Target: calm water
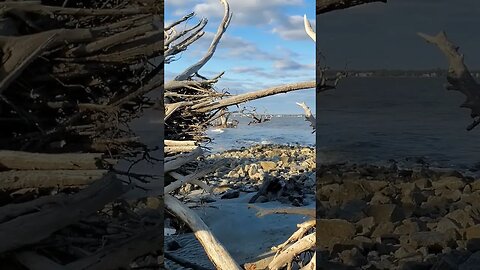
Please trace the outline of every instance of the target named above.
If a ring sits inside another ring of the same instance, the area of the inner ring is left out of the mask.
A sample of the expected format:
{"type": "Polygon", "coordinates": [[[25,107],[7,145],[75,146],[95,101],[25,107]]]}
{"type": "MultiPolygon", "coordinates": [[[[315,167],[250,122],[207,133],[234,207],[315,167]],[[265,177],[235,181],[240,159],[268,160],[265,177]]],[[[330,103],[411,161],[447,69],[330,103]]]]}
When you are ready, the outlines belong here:
{"type": "Polygon", "coordinates": [[[318,150],[321,160],[327,163],[331,162],[348,161],[360,163],[372,162],[377,163],[391,159],[407,163],[420,157],[436,167],[473,168],[480,162],[480,126],[469,132],[464,128],[472,122],[468,110],[459,108],[465,97],[460,93],[446,90],[443,85],[446,80],[437,78],[350,78],[341,81],[339,87],[335,90],[318,94],[317,109],[317,122],[318,150]]]}
{"type": "Polygon", "coordinates": [[[244,118],[235,118],[241,122],[237,128],[217,129],[212,129],[208,131],[208,135],[213,139],[213,142],[207,145],[213,152],[222,151],[230,149],[237,149],[242,147],[246,147],[257,144],[295,144],[311,146],[315,146],[315,134],[312,134],[312,129],[303,116],[275,117],[270,121],[260,124],[247,125],[250,119],[244,118]]]}

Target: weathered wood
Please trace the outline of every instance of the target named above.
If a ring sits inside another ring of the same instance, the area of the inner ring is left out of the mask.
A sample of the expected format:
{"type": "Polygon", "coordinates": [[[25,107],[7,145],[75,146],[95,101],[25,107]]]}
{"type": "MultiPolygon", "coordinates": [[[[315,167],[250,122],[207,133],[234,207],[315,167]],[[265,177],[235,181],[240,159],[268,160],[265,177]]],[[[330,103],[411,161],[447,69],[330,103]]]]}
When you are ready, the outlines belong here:
{"type": "Polygon", "coordinates": [[[257,212],[256,216],[261,217],[268,215],[275,214],[295,214],[307,216],[312,217],[316,217],[316,210],[312,208],[297,207],[281,208],[268,209],[259,207],[253,204],[249,204],[249,207],[253,208],[257,210],[257,212]]]}
{"type": "Polygon", "coordinates": [[[159,226],[154,228],[150,228],[143,232],[139,232],[135,235],[112,246],[103,249],[90,256],[67,265],[62,269],[71,270],[110,270],[125,268],[136,258],[145,254],[159,252],[163,246],[163,226],[159,226]]]}
{"type": "Polygon", "coordinates": [[[364,4],[378,2],[386,3],[388,1],[386,0],[318,0],[316,4],[316,15],[330,12],[335,10],[339,10],[348,8],[364,4]]]}
{"type": "Polygon", "coordinates": [[[445,32],[442,31],[435,36],[430,36],[419,32],[418,35],[428,42],[437,46],[447,59],[449,63],[449,68],[447,78],[450,85],[446,87],[449,90],[454,90],[463,93],[466,97],[466,101],[460,106],[471,110],[471,117],[475,118],[473,123],[467,127],[467,130],[471,130],[480,124],[480,86],[473,77],[464,62],[464,56],[458,52],[459,48],[449,40],[445,32]]]}
{"type": "Polygon", "coordinates": [[[310,122],[310,126],[311,126],[314,132],[315,132],[316,128],[316,120],[312,113],[310,108],[304,103],[306,102],[301,102],[303,103],[295,103],[299,106],[304,110],[305,114],[306,121],[310,122]]]}
{"type": "Polygon", "coordinates": [[[165,197],[165,204],[166,208],[173,212],[176,216],[186,223],[192,230],[195,236],[200,242],[204,248],[208,256],[216,268],[220,270],[241,270],[240,266],[234,261],[229,253],[212,233],[208,227],[196,213],[184,205],[173,196],[166,194],[165,197]]]}
{"type": "MultiPolygon", "coordinates": [[[[0,253],[17,249],[23,246],[35,243],[48,237],[54,232],[80,220],[85,217],[104,207],[104,205],[116,199],[127,190],[120,181],[113,174],[108,175],[81,191],[73,195],[65,196],[58,196],[58,200],[52,199],[52,205],[32,213],[28,213],[0,224],[0,253]]],[[[31,202],[27,207],[31,209],[31,202]]]]}
{"type": "Polygon", "coordinates": [[[164,170],[165,173],[175,170],[188,163],[193,161],[201,155],[203,151],[199,146],[195,150],[189,153],[184,154],[180,154],[172,157],[169,157],[165,159],[164,170]]]}
{"type": "Polygon", "coordinates": [[[6,169],[25,170],[94,170],[103,168],[103,164],[114,165],[117,161],[110,159],[102,159],[103,153],[75,153],[57,154],[35,153],[20,151],[16,151],[0,150],[0,170],[6,169]]]}
{"type": "Polygon", "coordinates": [[[213,110],[230,106],[258,99],[265,97],[299,90],[312,89],[316,87],[316,81],[308,81],[310,82],[305,82],[288,84],[269,88],[249,93],[241,94],[225,98],[217,101],[213,101],[206,105],[201,106],[197,108],[194,106],[191,108],[199,112],[208,112],[213,110]]]}
{"type": "Polygon", "coordinates": [[[268,269],[275,270],[280,269],[285,266],[292,261],[294,257],[302,252],[315,248],[316,238],[316,233],[311,233],[293,244],[287,248],[282,252],[276,256],[274,260],[268,265],[268,269]]]}
{"type": "Polygon", "coordinates": [[[63,188],[83,186],[87,185],[103,177],[108,171],[106,170],[30,170],[15,171],[12,170],[8,171],[0,172],[0,190],[14,190],[28,188],[56,188],[58,187],[63,188]]]}

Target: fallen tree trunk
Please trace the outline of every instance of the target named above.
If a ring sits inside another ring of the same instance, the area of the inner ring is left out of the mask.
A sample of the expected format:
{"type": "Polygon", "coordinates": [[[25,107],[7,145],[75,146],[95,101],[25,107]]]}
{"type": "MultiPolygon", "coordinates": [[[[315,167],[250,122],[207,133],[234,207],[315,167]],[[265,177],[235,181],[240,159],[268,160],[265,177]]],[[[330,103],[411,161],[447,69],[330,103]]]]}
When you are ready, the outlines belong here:
{"type": "Polygon", "coordinates": [[[19,151],[14,151],[0,150],[0,170],[6,169],[23,170],[94,170],[103,168],[103,163],[110,165],[114,165],[116,162],[111,159],[102,159],[103,153],[77,153],[55,154],[35,153],[19,151]]]}
{"type": "Polygon", "coordinates": [[[14,190],[28,188],[56,188],[60,187],[63,188],[84,186],[102,178],[108,171],[106,170],[27,170],[15,171],[11,170],[11,171],[0,172],[0,190],[14,190]]]}
{"type": "Polygon", "coordinates": [[[241,270],[240,266],[234,261],[229,253],[212,233],[208,227],[195,212],[191,210],[174,197],[167,194],[165,196],[165,207],[170,210],[179,218],[187,224],[192,230],[195,236],[203,246],[208,256],[216,268],[220,270],[241,270]]]}
{"type": "MultiPolygon", "coordinates": [[[[0,253],[16,249],[26,245],[36,243],[41,240],[46,238],[56,231],[70,225],[104,207],[107,203],[111,202],[124,193],[126,189],[121,182],[113,174],[109,174],[102,179],[76,194],[68,196],[59,196],[57,200],[53,198],[51,201],[52,205],[33,213],[29,213],[15,218],[0,224],[0,253]]],[[[28,203],[27,208],[32,209],[32,203],[28,203]]],[[[1,207],[0,212],[3,212],[1,207]]]]}
{"type": "Polygon", "coordinates": [[[317,0],[316,11],[316,15],[321,14],[331,12],[331,11],[344,9],[359,5],[370,3],[379,2],[385,3],[388,1],[386,0],[319,0],[318,2],[317,0]]]}

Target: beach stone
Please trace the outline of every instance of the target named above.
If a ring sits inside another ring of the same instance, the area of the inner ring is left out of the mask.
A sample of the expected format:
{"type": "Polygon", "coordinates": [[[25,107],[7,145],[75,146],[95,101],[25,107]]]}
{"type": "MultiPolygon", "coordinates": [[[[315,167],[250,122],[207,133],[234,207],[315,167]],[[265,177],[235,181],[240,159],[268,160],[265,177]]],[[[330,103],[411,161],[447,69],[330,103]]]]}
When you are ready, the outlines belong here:
{"type": "Polygon", "coordinates": [[[370,203],[373,204],[386,204],[391,203],[391,201],[390,197],[386,196],[380,192],[376,192],[372,198],[371,197],[370,203]]]}
{"type": "Polygon", "coordinates": [[[374,218],[372,217],[366,217],[356,222],[356,224],[359,228],[358,232],[359,231],[358,235],[363,235],[370,236],[376,224],[374,218]]]}
{"type": "Polygon", "coordinates": [[[363,181],[363,184],[366,190],[367,189],[369,192],[374,193],[380,191],[387,186],[388,186],[388,182],[384,181],[373,180],[369,180],[367,181],[363,181]]]}
{"type": "Polygon", "coordinates": [[[354,248],[350,250],[346,250],[342,251],[339,255],[340,260],[341,258],[342,263],[348,266],[357,267],[361,266],[367,263],[367,259],[362,254],[359,250],[358,248],[354,248]]]}
{"type": "Polygon", "coordinates": [[[402,224],[398,225],[395,229],[394,232],[395,234],[404,235],[409,235],[420,231],[420,227],[418,223],[418,222],[407,219],[407,220],[402,221],[402,224]]]}
{"type": "Polygon", "coordinates": [[[382,204],[380,205],[372,205],[367,209],[366,214],[373,217],[377,223],[394,222],[400,221],[401,220],[405,218],[404,212],[397,205],[393,204],[382,204]]]}
{"type": "Polygon", "coordinates": [[[155,197],[148,197],[146,201],[146,207],[152,209],[157,209],[162,206],[162,202],[159,198],[155,197]]]}
{"type": "Polygon", "coordinates": [[[443,189],[456,190],[463,189],[466,184],[462,178],[454,176],[446,176],[442,177],[438,180],[432,182],[432,187],[435,189],[443,189]]]}
{"type": "Polygon", "coordinates": [[[238,198],[240,194],[241,193],[237,190],[230,190],[228,191],[220,197],[222,198],[220,199],[231,199],[238,198]]]}
{"type": "Polygon", "coordinates": [[[395,225],[391,222],[384,222],[386,223],[382,223],[378,224],[378,225],[372,233],[371,238],[374,240],[378,240],[376,241],[381,242],[381,237],[385,235],[389,235],[389,234],[393,233],[395,225]]]}
{"type": "Polygon", "coordinates": [[[335,244],[345,242],[348,240],[352,239],[356,232],[355,227],[353,224],[347,221],[339,219],[321,219],[317,221],[317,233],[318,245],[322,248],[331,249],[335,244]]]}
{"type": "Polygon", "coordinates": [[[277,165],[275,162],[271,161],[261,161],[260,164],[261,168],[265,171],[268,172],[275,169],[277,165]]]}
{"type": "Polygon", "coordinates": [[[426,178],[421,178],[414,181],[415,186],[419,188],[420,190],[424,190],[428,188],[432,187],[432,181],[426,178]]]}
{"type": "Polygon", "coordinates": [[[447,217],[442,217],[436,226],[435,231],[446,233],[452,230],[459,233],[460,227],[456,222],[451,219],[447,217]]]}
{"type": "Polygon", "coordinates": [[[478,270],[480,266],[480,251],[476,251],[478,252],[473,253],[465,262],[460,265],[458,269],[461,270],[478,270]]]}
{"type": "Polygon", "coordinates": [[[425,232],[417,232],[410,235],[410,242],[414,248],[426,247],[431,250],[440,251],[445,247],[453,245],[455,241],[452,237],[446,234],[438,232],[432,231],[427,231],[425,232]]]}
{"type": "Polygon", "coordinates": [[[471,189],[473,191],[479,191],[480,189],[480,179],[478,179],[474,180],[474,181],[470,183],[471,189]]]}
{"type": "Polygon", "coordinates": [[[469,213],[462,209],[457,209],[447,214],[445,217],[449,218],[459,224],[461,228],[466,228],[474,225],[475,223],[469,213]]]}
{"type": "Polygon", "coordinates": [[[479,224],[477,225],[476,225],[469,227],[465,229],[465,236],[467,240],[476,239],[480,239],[480,224],[479,224]]]}
{"type": "Polygon", "coordinates": [[[451,257],[445,256],[443,257],[433,265],[431,269],[434,270],[458,270],[458,266],[454,260],[451,257]]]}

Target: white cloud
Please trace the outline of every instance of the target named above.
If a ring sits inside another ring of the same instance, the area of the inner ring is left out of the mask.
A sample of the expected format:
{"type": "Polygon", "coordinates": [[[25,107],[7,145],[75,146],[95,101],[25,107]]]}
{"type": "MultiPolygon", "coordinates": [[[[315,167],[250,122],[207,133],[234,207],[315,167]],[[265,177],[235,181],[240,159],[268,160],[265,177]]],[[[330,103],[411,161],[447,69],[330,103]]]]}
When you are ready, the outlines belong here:
{"type": "MultiPolygon", "coordinates": [[[[280,21],[278,25],[272,29],[272,32],[279,35],[282,38],[286,40],[299,40],[310,39],[305,31],[304,26],[303,16],[293,15],[295,16],[289,16],[284,20],[280,21]]],[[[313,29],[315,29],[315,22],[310,19],[313,29]]]]}

